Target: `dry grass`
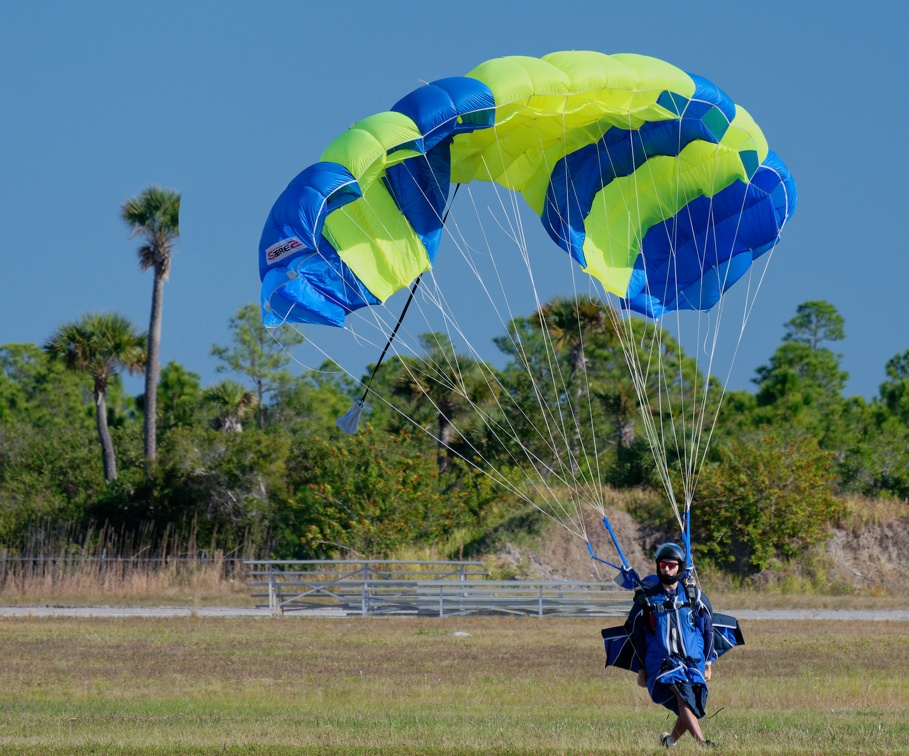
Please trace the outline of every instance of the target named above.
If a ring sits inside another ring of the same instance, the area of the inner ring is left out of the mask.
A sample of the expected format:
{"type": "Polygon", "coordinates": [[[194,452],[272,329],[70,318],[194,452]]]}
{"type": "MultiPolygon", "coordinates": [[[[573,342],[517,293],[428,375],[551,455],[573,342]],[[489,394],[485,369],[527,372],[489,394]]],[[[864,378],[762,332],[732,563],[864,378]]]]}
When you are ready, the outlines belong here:
{"type": "Polygon", "coordinates": [[[909,503],[903,500],[895,499],[870,499],[858,496],[849,496],[841,499],[845,510],[842,526],[856,529],[870,525],[879,525],[892,522],[909,517],[909,503]]]}
{"type": "MultiPolygon", "coordinates": [[[[107,620],[1,619],[0,749],[5,753],[205,753],[209,752],[408,753],[649,753],[655,751],[656,735],[670,724],[664,709],[651,705],[628,673],[603,669],[598,621],[545,619],[308,619],[298,617],[272,620],[141,619],[107,620]]],[[[869,626],[850,622],[753,622],[745,627],[748,644],[719,662],[708,709],[723,712],[703,725],[727,753],[904,753],[909,737],[909,624],[886,622],[869,626]]],[[[680,751],[695,751],[693,743],[685,743],[680,751]]]]}
{"type": "Polygon", "coordinates": [[[149,524],[133,530],[119,531],[106,526],[79,534],[56,530],[51,523],[37,524],[31,542],[20,544],[16,550],[0,547],[0,603],[21,605],[36,604],[178,604],[248,606],[254,605],[246,586],[247,570],[241,561],[254,553],[252,547],[241,547],[228,554],[198,540],[195,522],[189,522],[171,532],[170,528],[155,536],[149,524]]]}
{"type": "Polygon", "coordinates": [[[14,562],[0,557],[0,603],[8,605],[59,604],[73,605],[110,604],[157,605],[201,605],[254,606],[246,584],[246,569],[241,563],[225,560],[220,554],[205,562],[112,560],[90,561],[43,560],[32,562],[14,562]]]}
{"type": "Polygon", "coordinates": [[[860,594],[834,595],[819,593],[785,593],[778,591],[740,591],[727,593],[707,590],[709,597],[718,610],[733,612],[738,609],[782,609],[827,610],[871,610],[875,611],[898,610],[907,610],[907,599],[905,593],[894,595],[860,594]]]}

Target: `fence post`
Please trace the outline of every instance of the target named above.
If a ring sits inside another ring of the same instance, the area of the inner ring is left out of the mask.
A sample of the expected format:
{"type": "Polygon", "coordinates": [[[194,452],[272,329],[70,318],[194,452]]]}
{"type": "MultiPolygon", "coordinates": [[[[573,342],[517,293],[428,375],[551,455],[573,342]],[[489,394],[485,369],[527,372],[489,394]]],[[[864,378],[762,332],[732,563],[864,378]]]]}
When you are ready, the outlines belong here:
{"type": "Polygon", "coordinates": [[[269,606],[270,612],[272,616],[279,616],[279,611],[275,581],[274,565],[270,564],[268,566],[268,586],[269,606]]]}
{"type": "Polygon", "coordinates": [[[443,590],[443,586],[439,585],[439,618],[444,617],[444,607],[443,590]]]}
{"type": "Polygon", "coordinates": [[[538,617],[543,617],[543,594],[544,590],[542,585],[540,584],[539,589],[538,617]]]}
{"type": "Polygon", "coordinates": [[[363,574],[361,600],[361,615],[365,617],[368,616],[368,591],[369,569],[369,563],[365,562],[362,569],[363,574]]]}

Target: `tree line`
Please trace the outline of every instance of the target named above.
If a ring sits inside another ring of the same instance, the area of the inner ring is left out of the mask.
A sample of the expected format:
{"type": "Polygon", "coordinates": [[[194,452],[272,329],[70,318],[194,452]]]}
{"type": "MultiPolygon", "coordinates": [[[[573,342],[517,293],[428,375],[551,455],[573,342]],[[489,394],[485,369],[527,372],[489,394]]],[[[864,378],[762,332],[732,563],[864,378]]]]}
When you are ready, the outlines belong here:
{"type": "MultiPolygon", "coordinates": [[[[139,266],[155,272],[150,324],[146,333],[115,313],[90,313],[53,331],[44,344],[6,344],[0,348],[0,546],[24,553],[51,539],[79,542],[100,525],[125,533],[145,532],[151,549],[187,530],[219,548],[298,558],[348,554],[383,556],[407,546],[461,546],[525,504],[514,493],[523,484],[516,467],[519,451],[534,461],[535,475],[556,477],[560,469],[583,478],[595,466],[598,480],[617,488],[658,488],[651,455],[640,426],[639,401],[603,305],[584,297],[554,299],[538,311],[513,320],[496,343],[507,361],[500,369],[460,353],[443,334],[425,333],[420,357],[393,357],[376,373],[371,391],[394,401],[371,402],[360,433],[348,437],[334,426],[362,389],[336,371],[294,375],[286,349],[304,339],[294,331],[282,332],[280,345],[262,325],[257,305],[243,306],[230,321],[231,344],[211,347],[220,372],[239,376],[202,387],[200,375],[174,361],[159,367],[163,290],[179,228],[179,194],[153,187],[124,204],[121,217],[140,239],[139,266]],[[580,419],[559,451],[534,431],[562,412],[580,419]],[[145,391],[136,398],[124,393],[121,373],[145,371],[145,391]],[[559,369],[559,389],[542,395],[540,375],[559,369]],[[502,414],[502,394],[521,411],[502,414]]],[[[886,364],[886,379],[872,400],[843,396],[847,378],[835,347],[846,336],[843,318],[829,302],[804,302],[785,326],[784,340],[754,378],[755,390],[726,393],[697,486],[694,529],[700,555],[724,569],[745,573],[797,554],[823,537],[825,525],[840,515],[839,495],[907,498],[909,486],[909,350],[886,364]]],[[[696,366],[668,335],[660,341],[682,381],[700,381],[696,366]]],[[[656,507],[636,514],[670,530],[666,509],[656,507]]]]}

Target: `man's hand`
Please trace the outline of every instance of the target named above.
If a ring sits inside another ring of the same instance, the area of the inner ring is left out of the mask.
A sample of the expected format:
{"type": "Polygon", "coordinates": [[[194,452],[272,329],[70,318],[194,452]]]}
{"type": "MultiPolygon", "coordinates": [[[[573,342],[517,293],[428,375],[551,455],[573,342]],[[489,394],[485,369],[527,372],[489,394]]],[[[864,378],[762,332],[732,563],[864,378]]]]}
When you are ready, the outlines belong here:
{"type": "Polygon", "coordinates": [[[706,681],[710,682],[712,675],[712,665],[706,665],[705,668],[705,672],[704,676],[706,681]]]}
{"type": "Polygon", "coordinates": [[[647,678],[645,669],[641,669],[638,673],[637,678],[637,683],[640,687],[645,688],[647,687],[647,678]]]}

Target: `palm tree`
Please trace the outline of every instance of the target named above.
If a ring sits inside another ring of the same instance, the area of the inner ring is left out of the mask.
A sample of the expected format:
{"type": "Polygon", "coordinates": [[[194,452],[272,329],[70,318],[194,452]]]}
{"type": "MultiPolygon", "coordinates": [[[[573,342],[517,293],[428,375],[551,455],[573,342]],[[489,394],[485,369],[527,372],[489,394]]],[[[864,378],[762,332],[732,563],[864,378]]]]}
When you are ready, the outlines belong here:
{"type": "Polygon", "coordinates": [[[537,311],[536,316],[543,328],[549,333],[554,347],[557,351],[567,354],[569,374],[565,381],[570,385],[573,381],[586,367],[585,344],[592,336],[606,332],[608,323],[607,314],[603,305],[588,296],[580,296],[574,299],[556,297],[537,311]]]}
{"type": "Polygon", "coordinates": [[[489,368],[477,360],[457,353],[446,336],[436,333],[420,336],[421,344],[428,353],[425,358],[402,360],[403,371],[396,376],[392,394],[415,403],[426,401],[434,409],[436,424],[437,462],[440,473],[445,473],[451,460],[453,445],[465,427],[495,401],[499,385],[489,376],[489,368]],[[455,425],[465,419],[460,432],[455,425]]]}
{"type": "Polygon", "coordinates": [[[257,408],[258,404],[257,396],[238,383],[228,380],[224,380],[205,389],[203,397],[206,402],[212,404],[216,409],[217,414],[215,422],[216,428],[226,433],[242,431],[242,420],[257,408]]]}
{"type": "Polygon", "coordinates": [[[142,236],[144,242],[137,251],[141,270],[154,269],[154,280],[148,340],[148,353],[145,378],[145,414],[144,451],[147,463],[154,463],[156,458],[157,400],[157,386],[160,374],[160,349],[163,297],[163,285],[169,275],[174,240],[179,237],[179,214],[181,195],[177,192],[153,186],[145,189],[136,197],[131,198],[122,206],[121,217],[130,227],[132,236],[142,236]]]}
{"type": "Polygon", "coordinates": [[[109,380],[123,368],[134,374],[144,366],[146,357],[146,335],[135,331],[133,326],[127,319],[115,314],[85,314],[79,322],[62,324],[44,345],[44,350],[51,359],[60,360],[67,369],[88,374],[93,378],[96,424],[102,451],[105,479],[110,482],[117,479],[116,461],[107,420],[106,394],[109,380]]]}
{"type": "Polygon", "coordinates": [[[599,385],[595,388],[591,387],[591,393],[600,403],[613,420],[615,440],[618,449],[623,450],[630,448],[634,443],[636,436],[634,421],[638,411],[637,398],[633,384],[630,380],[623,381],[615,380],[608,388],[599,385]]]}
{"type": "Polygon", "coordinates": [[[581,408],[583,396],[587,387],[586,372],[588,366],[585,345],[598,336],[609,333],[610,323],[604,305],[589,297],[583,295],[573,299],[556,297],[537,311],[535,317],[541,329],[549,335],[554,353],[566,355],[568,367],[567,375],[559,375],[554,379],[562,385],[554,387],[567,401],[567,418],[560,419],[560,424],[567,424],[572,428],[570,441],[568,442],[569,468],[573,474],[577,472],[578,459],[581,443],[581,408]]]}

